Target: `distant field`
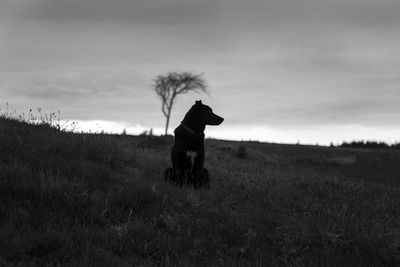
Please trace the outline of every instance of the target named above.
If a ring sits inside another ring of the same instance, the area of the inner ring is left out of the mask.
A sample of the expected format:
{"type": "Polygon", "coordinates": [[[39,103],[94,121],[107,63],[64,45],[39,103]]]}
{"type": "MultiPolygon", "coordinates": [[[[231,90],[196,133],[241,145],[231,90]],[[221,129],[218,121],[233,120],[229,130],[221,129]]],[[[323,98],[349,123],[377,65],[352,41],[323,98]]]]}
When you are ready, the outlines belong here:
{"type": "MultiPolygon", "coordinates": [[[[289,166],[298,166],[317,171],[338,173],[348,177],[352,177],[381,184],[400,186],[400,149],[384,149],[352,148],[331,147],[302,145],[289,145],[252,142],[232,142],[219,140],[215,142],[215,146],[225,146],[225,148],[235,151],[242,144],[246,147],[249,152],[249,158],[259,157],[264,162],[280,163],[289,166]]],[[[214,140],[210,140],[212,145],[214,140]]]]}
{"type": "Polygon", "coordinates": [[[61,131],[47,124],[31,125],[11,119],[0,118],[0,265],[22,265],[123,266],[369,266],[400,266],[400,154],[399,150],[355,149],[214,140],[206,140],[206,165],[212,177],[210,190],[194,190],[189,187],[181,189],[162,181],[162,171],[169,166],[169,150],[173,140],[169,137],[92,134],[77,134],[61,131]]]}

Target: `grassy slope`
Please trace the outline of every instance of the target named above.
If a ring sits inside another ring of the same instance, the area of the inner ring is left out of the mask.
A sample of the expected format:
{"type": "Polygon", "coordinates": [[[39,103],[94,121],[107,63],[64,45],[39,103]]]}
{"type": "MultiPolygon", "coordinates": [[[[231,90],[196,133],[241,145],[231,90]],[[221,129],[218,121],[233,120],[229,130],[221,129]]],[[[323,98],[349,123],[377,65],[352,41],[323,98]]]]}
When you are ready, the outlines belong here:
{"type": "Polygon", "coordinates": [[[241,143],[215,140],[208,140],[206,162],[212,176],[211,191],[176,188],[161,181],[162,170],[169,165],[169,149],[172,138],[76,134],[62,132],[44,125],[33,126],[0,117],[0,264],[63,264],[89,266],[143,265],[201,265],[252,266],[256,265],[337,266],[400,265],[400,189],[396,187],[399,170],[393,162],[399,159],[399,153],[394,151],[364,151],[255,143],[242,143],[247,148],[247,156],[244,160],[236,157],[236,150],[241,143]]]}

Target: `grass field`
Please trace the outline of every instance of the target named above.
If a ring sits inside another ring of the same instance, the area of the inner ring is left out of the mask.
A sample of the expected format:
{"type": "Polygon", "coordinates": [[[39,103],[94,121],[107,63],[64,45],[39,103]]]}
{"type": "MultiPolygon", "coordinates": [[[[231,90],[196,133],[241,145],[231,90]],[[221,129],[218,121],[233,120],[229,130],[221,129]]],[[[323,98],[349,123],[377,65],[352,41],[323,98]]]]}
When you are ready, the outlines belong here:
{"type": "Polygon", "coordinates": [[[212,177],[211,190],[194,190],[189,187],[181,189],[162,181],[162,171],[169,166],[169,152],[173,139],[169,137],[93,134],[79,134],[62,131],[45,123],[33,125],[3,116],[0,120],[0,265],[26,265],[49,266],[60,265],[83,266],[315,266],[400,266],[400,150],[381,150],[353,149],[214,140],[206,140],[206,165],[212,177]]]}

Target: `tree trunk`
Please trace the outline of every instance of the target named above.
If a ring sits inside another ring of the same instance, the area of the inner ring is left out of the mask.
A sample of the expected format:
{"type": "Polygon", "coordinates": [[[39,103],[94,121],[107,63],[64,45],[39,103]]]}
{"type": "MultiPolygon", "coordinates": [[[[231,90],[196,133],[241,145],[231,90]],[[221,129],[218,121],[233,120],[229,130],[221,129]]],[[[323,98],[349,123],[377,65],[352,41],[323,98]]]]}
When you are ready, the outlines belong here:
{"type": "Polygon", "coordinates": [[[168,130],[170,118],[173,102],[173,101],[175,97],[175,95],[173,95],[170,101],[169,106],[167,112],[166,120],[165,135],[169,134],[168,133],[168,130]]]}
{"type": "Polygon", "coordinates": [[[165,134],[166,136],[168,134],[168,130],[170,117],[170,111],[169,109],[166,119],[165,134]]]}

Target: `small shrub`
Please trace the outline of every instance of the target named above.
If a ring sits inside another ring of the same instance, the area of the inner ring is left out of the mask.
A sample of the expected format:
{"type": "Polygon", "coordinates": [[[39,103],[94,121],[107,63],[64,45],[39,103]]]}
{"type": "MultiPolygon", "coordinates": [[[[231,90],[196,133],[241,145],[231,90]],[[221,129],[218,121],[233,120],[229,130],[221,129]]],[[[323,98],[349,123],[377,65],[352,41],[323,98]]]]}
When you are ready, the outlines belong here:
{"type": "Polygon", "coordinates": [[[245,146],[243,145],[241,145],[238,147],[237,154],[238,157],[243,159],[246,158],[247,154],[247,150],[245,146]]]}

